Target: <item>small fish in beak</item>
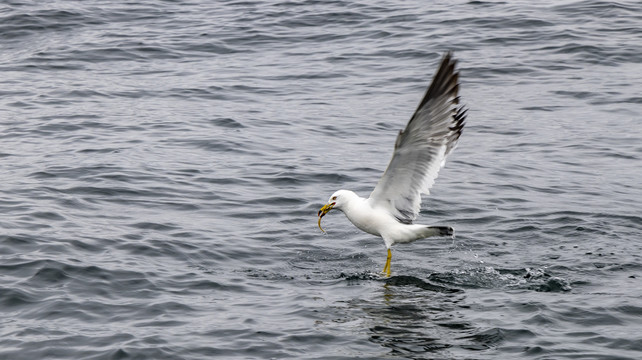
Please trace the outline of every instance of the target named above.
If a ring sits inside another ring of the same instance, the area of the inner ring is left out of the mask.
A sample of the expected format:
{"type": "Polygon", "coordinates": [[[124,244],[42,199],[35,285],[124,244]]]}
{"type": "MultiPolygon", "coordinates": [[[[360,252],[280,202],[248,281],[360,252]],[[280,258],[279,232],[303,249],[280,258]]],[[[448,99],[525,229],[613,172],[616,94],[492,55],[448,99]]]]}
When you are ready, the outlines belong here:
{"type": "Polygon", "coordinates": [[[321,231],[325,233],[325,231],[321,226],[321,221],[322,217],[326,215],[334,206],[337,203],[335,202],[324,205],[318,212],[318,218],[319,216],[318,223],[318,227],[319,227],[321,231]]]}

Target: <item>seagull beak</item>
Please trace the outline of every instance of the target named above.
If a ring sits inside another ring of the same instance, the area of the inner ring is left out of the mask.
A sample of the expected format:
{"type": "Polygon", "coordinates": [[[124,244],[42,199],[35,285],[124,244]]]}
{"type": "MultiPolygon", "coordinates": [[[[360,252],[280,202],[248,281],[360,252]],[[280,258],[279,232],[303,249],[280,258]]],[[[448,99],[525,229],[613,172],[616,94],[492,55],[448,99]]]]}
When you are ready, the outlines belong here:
{"type": "Polygon", "coordinates": [[[318,221],[318,225],[321,230],[321,231],[325,233],[325,229],[324,231],[321,226],[321,221],[322,217],[326,215],[334,206],[337,203],[335,202],[324,205],[318,212],[318,217],[319,217],[318,221]]]}

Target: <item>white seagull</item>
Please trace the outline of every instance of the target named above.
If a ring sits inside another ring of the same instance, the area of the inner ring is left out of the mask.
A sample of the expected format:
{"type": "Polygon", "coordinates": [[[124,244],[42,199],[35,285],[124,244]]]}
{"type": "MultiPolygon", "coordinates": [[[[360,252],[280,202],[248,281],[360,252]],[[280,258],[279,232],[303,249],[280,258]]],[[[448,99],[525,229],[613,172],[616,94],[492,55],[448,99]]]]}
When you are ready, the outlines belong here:
{"type": "Polygon", "coordinates": [[[318,212],[318,224],[321,231],[321,218],[332,209],[340,209],[356,227],[363,231],[383,238],[388,252],[385,266],[382,272],[385,276],[390,276],[391,246],[396,243],[408,243],[416,240],[433,236],[454,236],[454,231],[452,227],[412,224],[420,211],[421,194],[428,194],[438,175],[438,171],[445,163],[445,158],[455,147],[462,132],[467,111],[463,106],[459,106],[459,73],[455,71],[455,61],[451,52],[444,55],[439,68],[418,107],[403,131],[399,131],[391,161],[369,198],[363,198],[348,190],[339,190],[332,194],[327,203],[318,212]]]}

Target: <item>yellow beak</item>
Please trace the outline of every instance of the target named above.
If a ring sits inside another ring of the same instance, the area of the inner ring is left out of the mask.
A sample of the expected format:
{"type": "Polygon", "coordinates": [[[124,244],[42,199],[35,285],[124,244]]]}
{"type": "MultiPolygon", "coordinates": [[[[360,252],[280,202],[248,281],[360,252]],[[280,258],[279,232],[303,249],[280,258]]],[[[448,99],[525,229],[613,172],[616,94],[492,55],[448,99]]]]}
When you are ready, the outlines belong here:
{"type": "Polygon", "coordinates": [[[321,231],[325,233],[325,229],[324,231],[321,226],[321,221],[322,217],[326,215],[334,206],[337,203],[335,202],[324,205],[318,212],[318,217],[319,217],[318,221],[318,225],[321,230],[321,231]]]}

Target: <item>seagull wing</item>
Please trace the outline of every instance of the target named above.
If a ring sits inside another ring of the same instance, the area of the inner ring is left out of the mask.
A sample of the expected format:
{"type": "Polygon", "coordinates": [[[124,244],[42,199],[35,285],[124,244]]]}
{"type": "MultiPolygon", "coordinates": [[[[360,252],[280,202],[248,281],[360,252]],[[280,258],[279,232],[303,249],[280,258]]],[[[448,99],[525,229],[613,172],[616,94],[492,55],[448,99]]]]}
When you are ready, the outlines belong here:
{"type": "Polygon", "coordinates": [[[370,200],[374,206],[387,208],[401,223],[411,223],[419,213],[422,193],[428,194],[441,168],[445,163],[445,158],[455,147],[463,129],[467,110],[460,106],[458,94],[459,86],[458,79],[459,73],[455,71],[456,60],[452,59],[452,54],[449,52],[444,55],[439,68],[418,107],[404,130],[400,131],[395,143],[395,149],[389,165],[370,196],[370,200]]]}

